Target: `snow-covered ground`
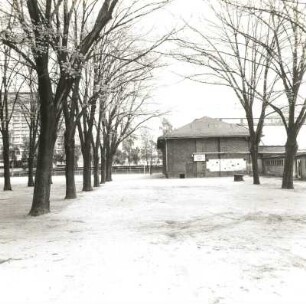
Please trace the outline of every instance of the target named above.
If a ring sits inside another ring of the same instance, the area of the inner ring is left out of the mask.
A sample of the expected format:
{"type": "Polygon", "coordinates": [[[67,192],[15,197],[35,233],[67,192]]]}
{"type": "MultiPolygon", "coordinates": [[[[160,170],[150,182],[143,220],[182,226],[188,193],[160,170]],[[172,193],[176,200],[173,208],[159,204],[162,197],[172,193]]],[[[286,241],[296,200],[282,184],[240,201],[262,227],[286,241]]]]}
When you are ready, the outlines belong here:
{"type": "Polygon", "coordinates": [[[296,182],[296,190],[280,190],[280,179],[263,179],[260,186],[253,186],[248,176],[245,182],[234,183],[231,178],[181,179],[166,180],[162,178],[137,175],[114,175],[114,182],[105,185],[90,193],[79,193],[79,198],[72,201],[64,201],[64,177],[55,177],[52,194],[52,213],[34,218],[26,216],[30,206],[32,189],[25,187],[25,178],[13,178],[14,192],[0,192],[0,303],[79,304],[111,304],[115,303],[126,304],[230,304],[287,304],[306,303],[306,182],[296,182]]]}

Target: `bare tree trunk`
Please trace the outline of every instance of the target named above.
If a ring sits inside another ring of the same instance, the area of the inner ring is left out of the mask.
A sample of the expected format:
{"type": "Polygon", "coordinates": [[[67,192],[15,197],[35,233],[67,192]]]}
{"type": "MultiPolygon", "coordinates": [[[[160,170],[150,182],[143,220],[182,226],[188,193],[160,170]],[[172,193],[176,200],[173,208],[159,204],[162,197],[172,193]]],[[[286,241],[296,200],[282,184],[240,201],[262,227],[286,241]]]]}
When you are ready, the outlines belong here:
{"type": "Polygon", "coordinates": [[[83,150],[83,191],[91,191],[93,190],[91,182],[91,147],[89,138],[87,137],[85,140],[85,142],[83,150]]]}
{"type": "Polygon", "coordinates": [[[28,165],[28,187],[33,187],[34,185],[34,165],[35,151],[36,133],[37,132],[33,132],[33,126],[31,122],[30,131],[29,146],[28,165]]]}
{"type": "Polygon", "coordinates": [[[10,178],[10,167],[9,148],[9,132],[7,129],[3,129],[1,133],[2,133],[3,151],[4,172],[4,191],[8,191],[12,190],[10,178]]]}
{"type": "Polygon", "coordinates": [[[75,169],[76,165],[75,152],[75,135],[77,123],[76,119],[77,101],[78,96],[79,92],[80,78],[79,76],[75,81],[70,102],[70,108],[68,105],[67,100],[64,101],[63,106],[63,112],[65,120],[65,128],[66,126],[65,135],[65,145],[66,165],[65,169],[66,183],[66,194],[65,199],[75,199],[77,196],[76,192],[75,177],[75,169]]]}
{"type": "MultiPolygon", "coordinates": [[[[99,177],[99,148],[101,144],[100,141],[100,124],[99,122],[97,129],[96,139],[95,143],[92,136],[92,144],[93,156],[94,180],[94,187],[98,187],[100,186],[99,177]]],[[[99,120],[100,122],[100,118],[99,116],[99,120]]]]}
{"type": "Polygon", "coordinates": [[[106,177],[106,182],[108,182],[112,181],[112,161],[110,160],[107,161],[106,177]]]}
{"type": "Polygon", "coordinates": [[[99,147],[100,145],[99,140],[99,136],[97,136],[97,141],[95,144],[92,140],[93,159],[93,167],[94,183],[94,187],[98,187],[100,186],[99,177],[99,147]]]}
{"type": "Polygon", "coordinates": [[[53,95],[50,78],[49,77],[47,63],[39,58],[37,59],[38,65],[37,70],[39,82],[38,90],[41,103],[40,110],[40,127],[39,142],[37,163],[37,167],[35,177],[34,191],[31,209],[29,214],[33,216],[38,216],[50,212],[50,200],[51,180],[53,160],[54,148],[57,135],[57,115],[56,108],[54,104],[53,95]]]}
{"type": "Polygon", "coordinates": [[[106,155],[106,182],[112,181],[112,168],[113,160],[113,156],[109,150],[107,148],[106,155]]]}
{"type": "Polygon", "coordinates": [[[65,199],[74,199],[78,196],[76,195],[75,176],[75,143],[74,134],[69,134],[71,133],[67,130],[66,129],[65,136],[65,144],[66,164],[65,168],[66,184],[66,194],[65,199]]]}
{"type": "Polygon", "coordinates": [[[94,151],[93,155],[94,171],[94,187],[98,187],[100,186],[99,179],[99,154],[96,148],[94,148],[93,151],[94,151]]]}
{"type": "Polygon", "coordinates": [[[91,147],[93,140],[93,135],[92,133],[94,121],[96,105],[96,100],[94,100],[91,105],[90,110],[90,115],[89,119],[86,115],[83,115],[85,125],[87,124],[87,130],[84,126],[84,136],[82,148],[83,160],[83,191],[91,191],[93,190],[92,186],[91,175],[92,174],[91,169],[92,162],[91,147]]]}
{"type": "Polygon", "coordinates": [[[37,168],[35,177],[35,181],[34,192],[31,210],[29,215],[36,216],[50,212],[50,201],[51,179],[54,148],[56,137],[57,127],[55,118],[52,114],[47,116],[42,115],[41,130],[39,140],[39,148],[38,153],[37,168]]]}
{"type": "Polygon", "coordinates": [[[256,143],[251,143],[250,154],[251,154],[252,168],[253,180],[253,184],[259,185],[260,183],[259,173],[258,164],[258,144],[256,143]]]}
{"type": "Polygon", "coordinates": [[[104,146],[100,146],[101,160],[101,178],[100,183],[103,184],[106,182],[106,163],[105,150],[104,146]]]}
{"type": "Polygon", "coordinates": [[[32,153],[30,152],[29,151],[28,164],[28,187],[33,187],[34,185],[34,156],[30,154],[32,153]]]}
{"type": "Polygon", "coordinates": [[[297,143],[296,138],[293,134],[293,136],[288,135],[288,138],[285,147],[286,151],[285,158],[284,169],[282,183],[282,188],[285,189],[294,189],[293,182],[293,168],[298,147],[297,143]]]}

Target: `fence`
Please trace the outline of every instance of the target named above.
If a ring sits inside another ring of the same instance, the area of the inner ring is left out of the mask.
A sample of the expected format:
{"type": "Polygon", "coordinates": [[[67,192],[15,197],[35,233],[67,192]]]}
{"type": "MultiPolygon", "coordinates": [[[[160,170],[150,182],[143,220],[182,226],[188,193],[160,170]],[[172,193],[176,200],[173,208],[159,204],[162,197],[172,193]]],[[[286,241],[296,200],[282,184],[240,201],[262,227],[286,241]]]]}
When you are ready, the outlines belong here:
{"type": "Polygon", "coordinates": [[[161,173],[162,171],[162,166],[160,165],[155,165],[153,166],[113,166],[112,169],[113,174],[148,174],[161,173]]]}
{"type": "MultiPolygon", "coordinates": [[[[148,166],[117,166],[117,165],[112,167],[112,173],[115,174],[148,174],[161,173],[162,171],[162,166],[160,165],[148,166]]],[[[27,176],[27,170],[25,170],[18,168],[13,168],[15,169],[11,169],[11,176],[15,176],[19,177],[23,176],[27,176]]],[[[58,166],[60,167],[53,168],[52,174],[55,175],[64,175],[65,173],[65,167],[63,166],[58,166]]],[[[75,171],[75,175],[80,175],[84,172],[82,167],[78,167],[75,171]]],[[[3,170],[0,171],[0,175],[2,178],[3,174],[3,170]]],[[[35,170],[34,168],[34,172],[35,174],[35,170]]]]}

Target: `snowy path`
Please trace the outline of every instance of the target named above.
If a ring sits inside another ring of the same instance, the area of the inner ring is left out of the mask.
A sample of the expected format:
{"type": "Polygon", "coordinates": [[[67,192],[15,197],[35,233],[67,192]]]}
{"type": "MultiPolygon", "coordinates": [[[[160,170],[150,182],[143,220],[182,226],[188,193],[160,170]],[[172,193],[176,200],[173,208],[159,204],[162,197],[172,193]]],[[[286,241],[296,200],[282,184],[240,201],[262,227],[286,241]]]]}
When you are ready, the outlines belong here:
{"type": "Polygon", "coordinates": [[[306,182],[296,182],[296,190],[280,190],[280,179],[264,179],[262,186],[252,186],[250,177],[243,183],[234,183],[231,178],[189,179],[168,180],[135,175],[131,176],[114,176],[114,181],[90,193],[79,193],[79,199],[72,201],[64,201],[63,177],[54,178],[52,198],[52,213],[38,218],[25,217],[30,207],[32,190],[25,187],[24,178],[15,178],[13,182],[15,191],[10,193],[0,191],[0,303],[79,304],[83,303],[158,304],[247,304],[251,303],[284,304],[306,303],[306,182]]]}

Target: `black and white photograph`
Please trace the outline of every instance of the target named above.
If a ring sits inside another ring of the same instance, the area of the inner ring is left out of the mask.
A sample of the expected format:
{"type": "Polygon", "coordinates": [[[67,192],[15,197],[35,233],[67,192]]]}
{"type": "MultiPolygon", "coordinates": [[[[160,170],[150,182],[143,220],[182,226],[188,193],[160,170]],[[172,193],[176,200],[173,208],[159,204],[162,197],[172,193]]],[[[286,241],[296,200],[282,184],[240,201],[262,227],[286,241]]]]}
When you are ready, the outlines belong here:
{"type": "Polygon", "coordinates": [[[0,0],[0,304],[306,304],[306,259],[306,0],[0,0]]]}

